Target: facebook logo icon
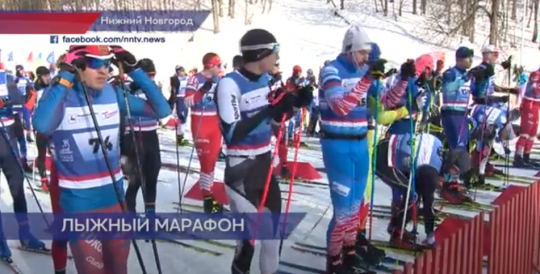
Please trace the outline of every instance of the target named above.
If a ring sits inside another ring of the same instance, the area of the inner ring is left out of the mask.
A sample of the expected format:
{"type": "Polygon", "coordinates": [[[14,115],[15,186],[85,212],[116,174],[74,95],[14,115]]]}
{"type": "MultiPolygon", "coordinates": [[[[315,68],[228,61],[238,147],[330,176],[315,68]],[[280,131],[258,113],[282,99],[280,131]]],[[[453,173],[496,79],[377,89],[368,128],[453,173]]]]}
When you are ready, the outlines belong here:
{"type": "Polygon", "coordinates": [[[60,38],[57,36],[50,36],[50,44],[58,44],[58,39],[60,38]]]}

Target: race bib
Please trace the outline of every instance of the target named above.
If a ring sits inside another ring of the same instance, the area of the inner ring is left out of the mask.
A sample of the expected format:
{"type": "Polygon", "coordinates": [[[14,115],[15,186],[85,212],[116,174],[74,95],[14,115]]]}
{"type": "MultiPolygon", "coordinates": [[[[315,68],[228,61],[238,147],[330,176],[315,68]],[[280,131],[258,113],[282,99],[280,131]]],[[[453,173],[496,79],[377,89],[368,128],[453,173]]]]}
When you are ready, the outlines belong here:
{"type": "Polygon", "coordinates": [[[423,165],[429,165],[431,162],[431,157],[433,153],[434,145],[435,140],[433,136],[426,134],[422,134],[418,137],[418,143],[417,143],[420,147],[417,148],[417,152],[416,167],[422,166],[423,165]]]}

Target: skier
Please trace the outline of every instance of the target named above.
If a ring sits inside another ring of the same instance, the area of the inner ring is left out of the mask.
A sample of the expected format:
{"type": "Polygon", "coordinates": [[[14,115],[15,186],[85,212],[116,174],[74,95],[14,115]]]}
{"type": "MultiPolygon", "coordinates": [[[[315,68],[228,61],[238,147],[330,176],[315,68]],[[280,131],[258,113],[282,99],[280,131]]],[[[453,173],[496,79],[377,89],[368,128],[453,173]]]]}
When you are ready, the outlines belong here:
{"type": "MultiPolygon", "coordinates": [[[[269,76],[278,58],[279,45],[273,35],[264,29],[254,29],[249,31],[241,38],[240,45],[245,64],[242,68],[226,75],[219,84],[215,99],[223,133],[227,148],[227,162],[224,181],[226,185],[228,197],[231,202],[231,211],[239,213],[256,213],[264,191],[266,176],[271,167],[271,148],[272,124],[278,126],[285,114],[289,118],[295,107],[300,108],[309,105],[312,95],[312,90],[308,87],[294,92],[287,92],[283,88],[271,93],[268,81],[269,76]],[[268,99],[269,96],[275,99],[270,106],[268,99]]],[[[279,241],[273,240],[261,240],[260,269],[260,274],[268,274],[277,273],[279,265],[279,241]]],[[[232,274],[241,274],[250,273],[250,268],[254,252],[254,247],[248,239],[238,243],[235,256],[231,268],[232,274]]],[[[276,179],[273,175],[269,183],[268,192],[264,206],[266,211],[277,213],[281,212],[281,197],[279,185],[276,179]]],[[[277,219],[273,227],[279,229],[277,219]]]]}
{"type": "Polygon", "coordinates": [[[307,74],[307,76],[308,84],[314,87],[315,88],[314,95],[314,99],[309,107],[309,123],[307,127],[307,134],[310,136],[315,136],[316,127],[319,120],[320,113],[319,109],[318,100],[318,91],[319,85],[318,85],[316,77],[315,77],[312,69],[308,69],[307,74]]]}
{"type": "MultiPolygon", "coordinates": [[[[507,113],[496,107],[482,104],[472,106],[469,117],[470,121],[471,140],[476,140],[476,148],[471,154],[471,160],[473,168],[471,171],[478,174],[478,179],[474,185],[474,187],[481,187],[485,185],[485,176],[491,150],[493,146],[493,142],[497,139],[501,141],[507,141],[511,140],[515,137],[512,128],[512,121],[507,119],[507,113]]],[[[464,184],[472,188],[471,176],[468,176],[468,177],[464,184]]]]}
{"type": "MultiPolygon", "coordinates": [[[[132,120],[126,120],[126,134],[121,137],[122,151],[122,155],[126,156],[125,174],[128,174],[129,184],[125,196],[127,208],[132,212],[136,212],[136,200],[139,189],[142,185],[140,181],[144,180],[146,188],[145,191],[146,197],[144,197],[145,205],[145,213],[150,215],[155,214],[155,206],[157,190],[157,183],[161,165],[159,138],[157,133],[158,125],[158,120],[150,117],[144,117],[132,116],[132,120]],[[137,146],[138,155],[135,154],[134,146],[137,146]],[[134,145],[133,141],[137,142],[134,145]]],[[[144,71],[152,81],[157,73],[154,62],[150,59],[139,59],[138,67],[144,71]]],[[[141,88],[136,82],[132,82],[130,86],[130,91],[133,95],[142,99],[146,100],[146,96],[141,88]]]]}
{"type": "MultiPolygon", "coordinates": [[[[0,71],[0,135],[3,140],[0,144],[0,168],[7,180],[8,186],[13,199],[13,210],[17,215],[19,238],[22,248],[29,251],[44,252],[48,251],[44,243],[34,237],[30,230],[27,213],[27,204],[24,191],[24,174],[19,162],[20,158],[16,146],[17,141],[15,136],[14,119],[16,115],[13,111],[12,106],[17,105],[23,105],[24,99],[17,86],[16,79],[13,75],[0,71]]],[[[10,260],[11,253],[5,241],[0,241],[0,255],[5,262],[10,260]]],[[[1,234],[0,239],[5,239],[1,234]]]]}
{"type": "Polygon", "coordinates": [[[219,121],[213,100],[214,90],[220,79],[216,76],[221,68],[221,59],[216,53],[208,53],[204,55],[202,62],[205,69],[189,78],[185,91],[186,95],[184,101],[185,105],[191,109],[191,130],[195,146],[201,167],[199,182],[204,199],[203,205],[205,213],[219,213],[223,211],[223,205],[219,204],[213,197],[212,190],[215,166],[220,152],[221,144],[221,136],[219,126],[219,121]]]}
{"type": "Polygon", "coordinates": [[[177,126],[177,146],[184,146],[189,145],[189,141],[184,138],[185,129],[189,110],[184,103],[186,85],[187,87],[188,77],[185,71],[185,68],[181,66],[176,66],[175,70],[176,74],[170,77],[170,92],[169,103],[172,109],[176,103],[176,108],[177,116],[179,120],[179,124],[177,126]]]}
{"type": "MultiPolygon", "coordinates": [[[[366,64],[371,47],[371,42],[364,30],[359,26],[352,26],[345,34],[341,54],[322,70],[319,98],[321,117],[321,125],[320,138],[324,164],[327,172],[331,191],[331,197],[334,208],[334,214],[328,228],[327,235],[327,273],[354,273],[355,268],[360,268],[361,263],[356,255],[357,230],[360,205],[364,194],[369,171],[369,157],[368,142],[366,136],[368,132],[368,118],[371,118],[367,108],[367,92],[374,78],[381,78],[384,74],[384,65],[386,61],[381,59],[370,63],[366,76],[363,68],[366,64]]],[[[402,95],[408,79],[403,83],[398,83],[396,90],[402,95]]],[[[388,93],[387,96],[390,100],[397,95],[388,93]]]]}
{"type": "MultiPolygon", "coordinates": [[[[45,91],[35,112],[34,127],[39,133],[49,137],[53,163],[57,173],[51,176],[51,181],[58,180],[59,190],[59,203],[61,210],[67,214],[88,212],[111,213],[119,213],[125,211],[123,207],[123,176],[120,166],[119,137],[120,113],[131,111],[134,116],[142,117],[163,118],[171,114],[168,104],[158,88],[138,66],[137,61],[133,55],[119,46],[92,46],[71,46],[62,64],[61,72],[52,82],[51,88],[45,91]],[[147,101],[127,93],[130,109],[127,111],[123,91],[107,83],[108,68],[113,61],[138,84],[146,95],[147,101]],[[85,99],[86,95],[90,97],[95,116],[90,113],[88,104],[85,99]],[[101,131],[103,139],[97,138],[96,127],[101,131]],[[104,157],[108,158],[112,170],[104,162],[104,157]],[[104,150],[108,150],[108,155],[103,155],[104,150]],[[94,125],[94,119],[100,124],[94,125]],[[114,175],[115,181],[110,181],[114,175]]],[[[70,246],[78,273],[95,273],[95,264],[101,264],[103,273],[112,273],[127,274],[127,259],[130,247],[124,239],[101,241],[102,253],[94,248],[91,241],[75,238],[70,241],[70,246]],[[86,259],[93,256],[91,261],[86,259]]]]}
{"type": "Polygon", "coordinates": [[[474,54],[473,50],[466,47],[459,47],[455,54],[456,60],[456,65],[443,73],[442,86],[441,91],[443,99],[441,109],[441,120],[447,139],[447,143],[450,149],[454,149],[460,147],[466,148],[469,138],[469,131],[467,125],[467,110],[470,98],[470,78],[467,70],[471,67],[474,54]]]}
{"type": "Polygon", "coordinates": [[[235,57],[234,55],[233,62],[233,70],[237,70],[241,68],[243,65],[243,59],[241,55],[236,55],[235,57]]]}
{"type": "Polygon", "coordinates": [[[516,167],[532,166],[533,162],[531,161],[530,156],[534,142],[538,132],[540,104],[540,69],[532,72],[529,76],[521,102],[520,111],[520,115],[522,118],[520,122],[520,130],[519,137],[517,141],[513,165],[516,167]]]}
{"type": "Polygon", "coordinates": [[[402,199],[398,209],[393,211],[392,218],[389,225],[391,234],[390,243],[394,247],[411,250],[419,250],[424,248],[417,244],[414,232],[402,231],[403,223],[407,224],[413,217],[413,204],[420,199],[423,205],[422,211],[424,219],[425,232],[427,236],[427,244],[432,247],[435,243],[434,230],[435,226],[434,201],[435,190],[440,186],[440,177],[443,177],[445,181],[454,183],[458,180],[460,175],[469,170],[470,166],[470,158],[468,152],[462,148],[451,149],[445,156],[443,149],[443,143],[433,135],[421,133],[415,137],[410,134],[391,135],[380,141],[377,150],[376,174],[382,181],[393,189],[397,189],[402,192],[404,197],[410,192],[409,205],[406,204],[406,199],[402,199]],[[412,189],[411,175],[414,180],[414,189],[412,189]],[[416,149],[416,153],[411,153],[412,149],[416,149]],[[417,146],[412,145],[415,141],[417,146]],[[405,213],[407,218],[404,218],[405,213]]]}
{"type": "MultiPolygon", "coordinates": [[[[20,161],[23,167],[25,173],[32,173],[32,168],[28,165],[27,156],[27,141],[25,134],[25,129],[30,126],[24,123],[26,120],[27,111],[25,107],[26,100],[20,105],[13,105],[13,110],[16,115],[15,116],[14,127],[13,127],[15,135],[17,139],[18,149],[20,157],[19,161],[20,161]]],[[[16,66],[15,80],[18,90],[22,96],[26,99],[26,94],[31,92],[32,88],[30,80],[25,76],[24,69],[20,64],[16,66]]]]}
{"type": "MultiPolygon", "coordinates": [[[[35,160],[35,167],[36,165],[41,179],[41,188],[48,192],[49,187],[49,183],[47,175],[46,165],[46,161],[48,150],[48,139],[46,136],[36,133],[36,144],[38,152],[38,156],[35,160]]],[[[41,66],[36,69],[37,80],[34,83],[34,88],[36,91],[36,103],[39,101],[45,89],[49,87],[51,79],[51,74],[50,70],[43,66],[41,66]]]]}
{"type": "MultiPolygon", "coordinates": [[[[21,153],[26,158],[26,142],[33,142],[31,135],[31,124],[30,120],[31,116],[31,110],[27,108],[25,104],[23,104],[20,110],[19,114],[19,118],[22,118],[21,122],[23,122],[22,127],[24,131],[19,140],[19,144],[21,147],[21,153]]],[[[22,65],[17,65],[15,74],[17,86],[22,95],[26,97],[30,95],[33,89],[32,82],[34,81],[29,78],[22,65]]]]}

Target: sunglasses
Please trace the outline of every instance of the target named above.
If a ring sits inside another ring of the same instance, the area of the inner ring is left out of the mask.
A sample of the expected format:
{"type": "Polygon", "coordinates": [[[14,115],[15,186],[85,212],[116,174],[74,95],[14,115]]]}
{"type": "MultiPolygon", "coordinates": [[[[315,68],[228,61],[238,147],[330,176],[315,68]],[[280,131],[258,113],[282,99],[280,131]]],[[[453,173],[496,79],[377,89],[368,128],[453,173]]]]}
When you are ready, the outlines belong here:
{"type": "Polygon", "coordinates": [[[102,59],[87,57],[86,60],[86,66],[91,69],[96,69],[107,68],[107,69],[111,66],[112,62],[111,59],[102,59]]]}

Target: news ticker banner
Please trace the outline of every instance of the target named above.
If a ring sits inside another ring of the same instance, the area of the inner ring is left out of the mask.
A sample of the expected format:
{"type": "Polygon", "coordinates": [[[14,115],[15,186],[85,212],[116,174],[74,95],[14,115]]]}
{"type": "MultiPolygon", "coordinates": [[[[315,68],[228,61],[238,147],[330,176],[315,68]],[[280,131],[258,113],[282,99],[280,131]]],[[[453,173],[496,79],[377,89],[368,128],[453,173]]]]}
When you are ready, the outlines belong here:
{"type": "Polygon", "coordinates": [[[140,43],[149,44],[162,44],[166,42],[166,38],[162,36],[153,36],[131,35],[110,36],[94,35],[52,35],[50,37],[50,44],[66,44],[70,45],[85,44],[83,45],[92,44],[109,44],[107,45],[140,43]]]}
{"type": "Polygon", "coordinates": [[[305,216],[305,213],[273,214],[274,213],[210,214],[198,213],[188,214],[166,213],[144,217],[136,214],[114,213],[55,214],[49,213],[44,214],[36,213],[21,214],[9,213],[1,213],[1,218],[4,235],[8,240],[19,239],[19,231],[18,224],[28,219],[32,233],[39,239],[44,240],[56,239],[61,240],[83,240],[90,236],[94,239],[103,240],[122,239],[199,239],[216,240],[220,239],[237,240],[250,240],[254,238],[262,240],[288,238],[305,216]]]}
{"type": "Polygon", "coordinates": [[[0,11],[0,34],[84,34],[89,31],[93,31],[100,32],[104,31],[113,32],[192,32],[197,30],[209,16],[210,10],[199,11],[189,10],[164,10],[160,11],[150,10],[126,11],[82,12],[22,12],[0,11]]]}

